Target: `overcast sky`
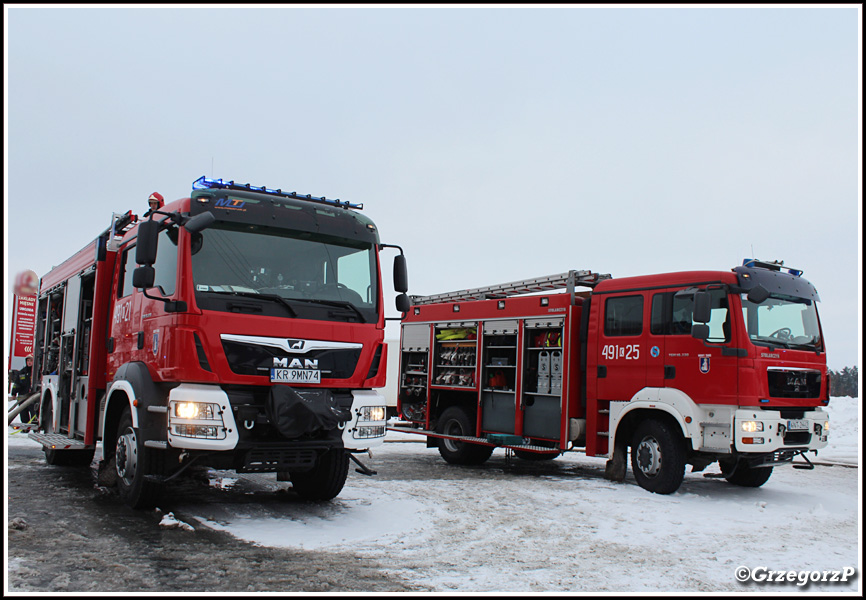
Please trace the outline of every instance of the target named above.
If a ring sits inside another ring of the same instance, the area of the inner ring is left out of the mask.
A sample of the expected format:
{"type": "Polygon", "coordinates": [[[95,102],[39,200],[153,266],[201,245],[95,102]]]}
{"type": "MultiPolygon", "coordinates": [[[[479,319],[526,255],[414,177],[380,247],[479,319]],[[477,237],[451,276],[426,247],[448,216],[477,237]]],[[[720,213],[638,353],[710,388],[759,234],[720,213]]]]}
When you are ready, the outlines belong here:
{"type": "Polygon", "coordinates": [[[6,323],[11,324],[11,286],[15,273],[32,268],[40,277],[108,228],[112,212],[145,212],[147,195],[157,190],[170,200],[189,195],[193,179],[205,175],[362,203],[366,214],[378,224],[383,242],[402,245],[409,260],[411,294],[428,294],[582,269],[624,276],[693,269],[729,270],[751,256],[800,268],[818,288],[830,368],[859,365],[861,318],[861,122],[860,6],[630,8],[622,6],[478,7],[81,7],[4,5],[6,323]]]}

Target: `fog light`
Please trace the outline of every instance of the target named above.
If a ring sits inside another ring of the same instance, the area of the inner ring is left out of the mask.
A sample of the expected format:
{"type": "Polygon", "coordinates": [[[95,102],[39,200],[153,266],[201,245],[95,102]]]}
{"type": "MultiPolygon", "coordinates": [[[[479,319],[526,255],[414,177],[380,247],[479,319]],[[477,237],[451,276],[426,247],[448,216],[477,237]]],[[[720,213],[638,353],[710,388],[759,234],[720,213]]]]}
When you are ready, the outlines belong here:
{"type": "Polygon", "coordinates": [[[741,424],[742,431],[751,433],[755,432],[764,431],[764,426],[762,422],[754,421],[742,421],[741,424]]]}
{"type": "Polygon", "coordinates": [[[173,433],[178,436],[189,437],[212,439],[220,439],[218,427],[214,426],[192,425],[181,424],[177,425],[173,425],[173,433]]]}
{"type": "Polygon", "coordinates": [[[352,436],[357,439],[365,439],[385,436],[385,426],[360,426],[355,429],[352,436]]]}

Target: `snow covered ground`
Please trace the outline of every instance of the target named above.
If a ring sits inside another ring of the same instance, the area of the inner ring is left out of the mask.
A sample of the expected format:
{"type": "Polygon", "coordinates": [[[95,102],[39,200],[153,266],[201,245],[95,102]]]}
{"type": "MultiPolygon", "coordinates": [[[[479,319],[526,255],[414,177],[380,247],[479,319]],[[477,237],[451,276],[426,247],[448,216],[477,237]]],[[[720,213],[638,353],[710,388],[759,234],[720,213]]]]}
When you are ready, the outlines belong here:
{"type": "MultiPolygon", "coordinates": [[[[664,497],[640,489],[630,475],[623,484],[603,479],[604,461],[573,452],[536,468],[499,450],[481,467],[456,467],[443,462],[435,449],[426,449],[419,436],[389,433],[389,441],[364,462],[380,472],[375,478],[363,477],[352,472],[340,497],[325,505],[294,503],[278,513],[266,505],[187,505],[177,519],[189,524],[190,536],[200,527],[209,527],[264,546],[349,551],[377,561],[385,570],[436,592],[636,592],[777,592],[862,592],[861,493],[859,399],[833,398],[830,404],[831,443],[815,460],[858,466],[820,466],[812,471],[777,466],[769,482],[759,489],[741,488],[690,472],[679,491],[664,497]],[[759,580],[771,571],[793,571],[794,582],[737,582],[739,567],[749,568],[759,580]],[[835,571],[848,582],[814,581],[832,578],[835,571]],[[812,578],[805,586],[795,581],[812,578]]],[[[220,476],[211,481],[214,487],[234,485],[235,479],[220,476]]],[[[17,435],[7,436],[13,444],[34,443],[17,435]]]]}

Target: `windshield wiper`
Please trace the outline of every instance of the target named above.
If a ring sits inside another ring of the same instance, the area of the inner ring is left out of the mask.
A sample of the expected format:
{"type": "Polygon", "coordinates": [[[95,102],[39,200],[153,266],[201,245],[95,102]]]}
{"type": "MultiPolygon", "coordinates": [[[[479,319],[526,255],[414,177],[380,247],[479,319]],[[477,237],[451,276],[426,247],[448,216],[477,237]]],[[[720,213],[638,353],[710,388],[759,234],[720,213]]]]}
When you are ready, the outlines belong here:
{"type": "Polygon", "coordinates": [[[290,313],[292,317],[297,317],[297,313],[293,307],[288,303],[288,299],[285,298],[276,294],[262,294],[257,292],[231,291],[213,290],[209,293],[214,293],[239,296],[253,298],[268,300],[272,302],[277,302],[283,305],[290,313]]]}
{"type": "Polygon", "coordinates": [[[346,301],[300,298],[290,298],[289,301],[294,301],[331,306],[347,309],[355,313],[361,322],[366,322],[365,318],[358,308],[351,303],[346,301]]]}
{"type": "Polygon", "coordinates": [[[752,340],[753,343],[759,343],[766,344],[770,346],[777,347],[789,348],[790,346],[786,342],[776,339],[761,337],[759,337],[752,340]]]}

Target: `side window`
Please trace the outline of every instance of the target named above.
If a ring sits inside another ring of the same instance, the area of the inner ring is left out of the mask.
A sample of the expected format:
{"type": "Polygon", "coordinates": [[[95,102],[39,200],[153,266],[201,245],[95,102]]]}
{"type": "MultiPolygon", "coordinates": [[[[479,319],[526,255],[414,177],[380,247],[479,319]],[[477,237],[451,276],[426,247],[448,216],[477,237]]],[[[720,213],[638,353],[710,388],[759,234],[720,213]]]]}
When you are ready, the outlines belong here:
{"type": "Polygon", "coordinates": [[[650,332],[654,335],[665,335],[667,332],[667,321],[665,311],[665,303],[670,294],[658,293],[653,295],[651,307],[651,317],[650,332]]]}
{"type": "Polygon", "coordinates": [[[154,286],[159,288],[164,296],[169,296],[173,295],[175,291],[177,272],[177,245],[178,235],[177,228],[170,228],[159,233],[157,258],[154,265],[155,273],[154,286]]]}
{"type": "Polygon", "coordinates": [[[692,296],[678,297],[674,294],[672,304],[672,319],[670,329],[670,334],[675,335],[690,335],[693,322],[692,317],[693,313],[694,297],[692,296]]]}
{"type": "Polygon", "coordinates": [[[606,336],[627,336],[640,335],[643,328],[643,297],[639,295],[613,298],[608,299],[605,304],[605,317],[604,332],[606,336]]]}
{"type": "MultiPolygon", "coordinates": [[[[678,296],[669,292],[655,295],[653,299],[651,329],[652,334],[677,335],[691,335],[691,330],[694,323],[693,316],[694,296],[678,296]]],[[[731,337],[730,324],[727,295],[724,289],[717,288],[708,290],[711,300],[711,319],[708,324],[710,328],[710,335],[706,342],[717,343],[730,341],[731,337]]]]}
{"type": "Polygon", "coordinates": [[[731,324],[728,297],[724,290],[720,289],[709,289],[711,300],[711,319],[709,323],[710,333],[707,341],[716,343],[727,342],[731,340],[731,324]]]}
{"type": "Polygon", "coordinates": [[[121,272],[119,273],[118,290],[118,298],[126,297],[134,291],[132,284],[132,271],[136,268],[135,257],[135,246],[130,246],[125,249],[122,256],[121,267],[121,272]]]}

